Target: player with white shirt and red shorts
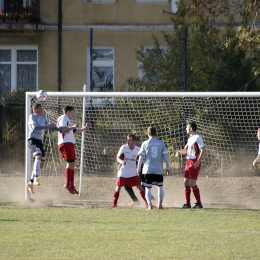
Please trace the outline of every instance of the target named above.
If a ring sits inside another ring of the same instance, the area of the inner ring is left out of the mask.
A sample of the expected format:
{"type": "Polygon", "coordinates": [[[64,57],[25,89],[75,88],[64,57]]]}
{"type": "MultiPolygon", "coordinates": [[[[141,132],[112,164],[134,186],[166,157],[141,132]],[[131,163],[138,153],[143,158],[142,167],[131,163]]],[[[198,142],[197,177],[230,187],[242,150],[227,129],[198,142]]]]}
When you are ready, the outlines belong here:
{"type": "Polygon", "coordinates": [[[194,122],[188,122],[186,129],[187,134],[190,136],[186,145],[183,150],[176,152],[176,156],[185,154],[187,158],[184,174],[185,196],[186,202],[183,206],[183,208],[191,208],[190,198],[191,190],[192,189],[194,195],[197,202],[193,208],[203,208],[200,196],[200,191],[196,183],[199,173],[201,166],[201,160],[205,153],[206,152],[205,145],[201,136],[196,133],[197,129],[197,124],[194,122]]]}
{"type": "Polygon", "coordinates": [[[147,207],[147,203],[145,197],[145,192],[141,184],[140,178],[137,173],[137,161],[138,153],[140,148],[139,147],[135,145],[136,141],[136,136],[133,134],[128,134],[127,139],[127,144],[122,145],[119,150],[117,154],[117,160],[120,164],[122,166],[118,169],[117,176],[116,188],[114,192],[113,201],[111,208],[113,208],[117,207],[117,203],[118,201],[121,188],[126,184],[130,187],[132,187],[136,186],[140,192],[140,194],[144,201],[147,207]]]}
{"type": "Polygon", "coordinates": [[[65,106],[63,109],[64,114],[57,119],[57,126],[60,127],[67,127],[59,134],[58,139],[58,145],[59,151],[64,159],[68,162],[67,163],[65,171],[65,176],[66,182],[64,186],[71,194],[79,194],[74,185],[74,172],[76,155],[74,146],[76,142],[74,135],[79,134],[88,129],[92,126],[89,122],[83,127],[79,129],[75,129],[78,127],[78,124],[73,124],[71,121],[74,115],[74,108],[71,106],[65,106]]]}

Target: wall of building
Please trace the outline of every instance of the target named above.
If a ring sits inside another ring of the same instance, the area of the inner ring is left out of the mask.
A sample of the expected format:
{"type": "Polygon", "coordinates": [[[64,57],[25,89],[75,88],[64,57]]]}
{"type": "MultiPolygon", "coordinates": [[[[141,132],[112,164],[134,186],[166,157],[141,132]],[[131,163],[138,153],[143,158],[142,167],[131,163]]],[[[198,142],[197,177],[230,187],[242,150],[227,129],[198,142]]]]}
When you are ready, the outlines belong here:
{"type": "MultiPolygon", "coordinates": [[[[150,23],[161,24],[169,22],[169,17],[161,14],[161,10],[164,9],[171,12],[171,0],[163,2],[157,2],[153,3],[146,1],[149,3],[138,3],[134,0],[118,0],[113,4],[102,4],[84,3],[83,0],[74,1],[68,0],[62,0],[63,18],[63,22],[67,24],[135,24],[150,23]]],[[[42,22],[47,23],[57,23],[58,5],[58,1],[50,0],[41,1],[41,14],[42,22]]]]}
{"type": "MultiPolygon", "coordinates": [[[[114,4],[92,4],[81,1],[74,1],[62,0],[62,6],[63,14],[62,21],[63,25],[62,38],[62,91],[81,91],[84,84],[87,84],[88,78],[87,68],[88,64],[88,50],[90,46],[90,28],[93,28],[93,47],[114,47],[114,90],[119,92],[128,77],[137,77],[138,67],[135,52],[140,45],[149,46],[153,46],[152,34],[162,40],[162,36],[161,31],[171,29],[171,15],[167,15],[161,13],[162,8],[171,12],[171,0],[164,3],[138,3],[133,0],[119,0],[114,4]]],[[[39,53],[39,62],[40,73],[39,78],[40,84],[47,90],[57,91],[57,69],[58,45],[57,41],[58,1],[49,0],[41,2],[41,15],[42,21],[45,25],[44,36],[39,53]]]]}

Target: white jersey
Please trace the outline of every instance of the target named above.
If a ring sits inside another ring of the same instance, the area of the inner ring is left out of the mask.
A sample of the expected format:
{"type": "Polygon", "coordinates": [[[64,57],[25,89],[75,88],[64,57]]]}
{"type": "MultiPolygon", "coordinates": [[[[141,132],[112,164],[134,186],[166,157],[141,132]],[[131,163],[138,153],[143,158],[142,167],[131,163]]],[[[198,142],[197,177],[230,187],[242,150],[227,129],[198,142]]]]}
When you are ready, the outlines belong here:
{"type": "Polygon", "coordinates": [[[51,124],[49,120],[47,119],[46,115],[43,115],[39,116],[35,114],[31,114],[29,117],[28,123],[29,129],[29,135],[28,139],[32,138],[37,139],[42,141],[44,137],[44,130],[47,129],[49,124],[51,124]],[[43,129],[40,129],[36,130],[37,126],[39,129],[39,127],[43,129]]]}
{"type": "Polygon", "coordinates": [[[258,154],[260,157],[260,142],[259,144],[258,154]]]}
{"type": "Polygon", "coordinates": [[[205,145],[201,136],[197,134],[190,136],[187,143],[184,149],[188,150],[187,151],[187,159],[197,159],[200,153],[200,149],[204,147],[205,147],[205,145]]]}
{"type": "MultiPolygon", "coordinates": [[[[73,130],[72,130],[65,134],[59,133],[58,136],[58,145],[65,143],[71,143],[75,144],[76,142],[74,135],[74,134],[73,130]]],[[[69,117],[65,114],[61,116],[57,119],[57,126],[60,127],[66,127],[71,126],[73,125],[69,117]]]]}
{"type": "Polygon", "coordinates": [[[132,177],[137,176],[137,161],[138,153],[140,148],[137,146],[136,146],[132,149],[126,144],[121,146],[117,154],[117,158],[119,158],[125,161],[127,163],[121,166],[119,170],[118,169],[117,177],[121,177],[128,178],[132,177]]]}
{"type": "Polygon", "coordinates": [[[166,162],[167,170],[170,170],[169,162],[168,157],[168,152],[164,143],[156,138],[151,138],[143,142],[139,152],[140,158],[139,156],[138,166],[138,170],[141,170],[142,163],[144,163],[143,165],[142,174],[154,174],[163,175],[164,171],[163,170],[163,160],[166,162]]]}

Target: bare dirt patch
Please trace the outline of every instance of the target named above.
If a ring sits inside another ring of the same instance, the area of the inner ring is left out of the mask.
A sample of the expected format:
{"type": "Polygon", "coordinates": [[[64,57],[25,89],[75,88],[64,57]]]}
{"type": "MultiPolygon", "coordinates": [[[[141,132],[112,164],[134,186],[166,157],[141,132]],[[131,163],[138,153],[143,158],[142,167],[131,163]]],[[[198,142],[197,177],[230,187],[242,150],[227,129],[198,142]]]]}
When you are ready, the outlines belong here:
{"type": "MultiPolygon", "coordinates": [[[[73,195],[69,194],[63,187],[63,176],[53,178],[41,176],[41,187],[35,187],[35,195],[31,196],[32,200],[25,200],[25,182],[23,174],[15,174],[11,175],[5,174],[0,174],[1,187],[0,192],[0,205],[8,205],[12,204],[19,205],[42,206],[55,206],[59,205],[70,206],[75,206],[108,207],[112,202],[113,194],[115,187],[116,177],[85,176],[83,179],[82,192],[81,196],[73,195]]],[[[197,183],[200,189],[202,201],[205,208],[228,208],[251,209],[260,209],[260,177],[256,176],[248,177],[215,177],[208,178],[204,177],[200,177],[197,183]]],[[[164,204],[165,207],[182,207],[184,200],[183,177],[166,176],[164,180],[165,193],[164,204]]],[[[123,188],[118,203],[119,206],[125,206],[129,204],[131,200],[123,188]]],[[[144,207],[141,199],[138,190],[134,188],[135,192],[141,202],[140,206],[144,207]]],[[[157,189],[155,185],[152,189],[152,193],[157,197],[157,189]]],[[[192,203],[195,203],[194,196],[192,195],[192,203]]]]}

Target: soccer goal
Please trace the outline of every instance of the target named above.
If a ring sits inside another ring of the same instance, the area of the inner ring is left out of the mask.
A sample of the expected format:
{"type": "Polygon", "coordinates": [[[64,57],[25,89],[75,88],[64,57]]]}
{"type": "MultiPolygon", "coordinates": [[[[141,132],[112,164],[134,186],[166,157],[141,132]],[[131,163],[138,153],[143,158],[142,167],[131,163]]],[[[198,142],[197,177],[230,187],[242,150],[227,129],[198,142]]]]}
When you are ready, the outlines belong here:
{"type": "MultiPolygon", "coordinates": [[[[112,198],[112,192],[115,186],[117,168],[116,155],[118,150],[122,144],[126,143],[127,133],[134,133],[143,141],[147,139],[146,130],[151,125],[156,126],[158,133],[157,137],[165,142],[167,146],[173,175],[182,176],[185,158],[175,158],[176,151],[184,147],[187,140],[186,123],[191,120],[197,122],[198,132],[203,138],[208,151],[203,159],[203,165],[200,176],[216,176],[221,177],[239,175],[254,174],[257,168],[252,166],[252,162],[257,155],[258,149],[258,143],[256,134],[259,126],[260,92],[208,92],[204,93],[174,92],[146,93],[134,92],[49,92],[46,100],[40,102],[44,109],[45,113],[51,122],[55,122],[62,113],[62,108],[66,105],[72,105],[75,110],[74,122],[84,126],[86,122],[91,122],[92,128],[77,136],[76,151],[75,183],[78,187],[81,196],[71,195],[63,189],[65,162],[61,157],[58,151],[57,138],[57,132],[46,131],[44,143],[44,148],[46,152],[46,162],[40,177],[42,185],[35,188],[35,197],[51,194],[52,199],[63,201],[76,200],[84,200],[92,203],[96,201],[105,202],[112,198]]],[[[32,159],[27,143],[28,132],[26,132],[26,164],[25,183],[30,179],[32,159]]],[[[26,121],[28,120],[32,104],[38,102],[36,98],[36,92],[26,92],[26,121]]],[[[25,199],[31,198],[25,189],[25,199]]]]}

